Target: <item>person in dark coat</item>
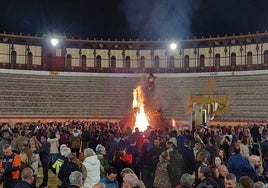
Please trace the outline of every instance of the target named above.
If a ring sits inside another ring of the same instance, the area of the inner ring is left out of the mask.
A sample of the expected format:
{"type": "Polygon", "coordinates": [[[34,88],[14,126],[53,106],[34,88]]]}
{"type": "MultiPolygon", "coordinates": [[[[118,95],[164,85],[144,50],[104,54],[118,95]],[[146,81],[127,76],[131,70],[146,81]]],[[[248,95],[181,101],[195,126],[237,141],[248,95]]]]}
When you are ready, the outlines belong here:
{"type": "Polygon", "coordinates": [[[179,152],[178,152],[177,148],[176,139],[171,139],[170,139],[167,144],[168,146],[169,158],[170,158],[169,161],[170,163],[167,168],[168,168],[169,177],[171,181],[172,187],[176,187],[179,183],[180,179],[182,175],[182,172],[185,172],[185,169],[183,157],[181,153],[179,152]],[[174,140],[174,142],[172,141],[174,140]]]}
{"type": "Polygon", "coordinates": [[[39,142],[38,141],[40,148],[32,152],[35,153],[39,153],[40,157],[41,165],[42,163],[43,173],[43,181],[41,185],[39,186],[40,188],[47,187],[48,179],[48,172],[50,157],[50,144],[51,143],[47,142],[47,137],[46,135],[42,135],[41,138],[41,143],[39,142]]]}
{"type": "Polygon", "coordinates": [[[214,138],[209,138],[208,141],[207,146],[206,144],[205,150],[207,150],[210,154],[210,158],[209,160],[210,164],[213,164],[214,160],[216,155],[218,155],[219,150],[217,146],[216,147],[216,142],[214,138]]]}
{"type": "Polygon", "coordinates": [[[58,176],[59,180],[60,179],[62,183],[61,188],[68,188],[68,186],[70,183],[69,178],[70,174],[74,171],[80,171],[79,166],[78,164],[73,161],[76,159],[76,154],[74,153],[70,153],[68,157],[68,161],[64,162],[60,168],[58,176]]]}
{"type": "Polygon", "coordinates": [[[148,139],[144,139],[144,142],[141,147],[140,154],[140,159],[139,166],[141,174],[141,178],[147,188],[153,187],[152,186],[153,181],[152,176],[152,158],[152,154],[150,150],[150,145],[148,139]]]}
{"type": "Polygon", "coordinates": [[[31,184],[34,182],[34,175],[33,170],[29,167],[27,167],[23,169],[21,173],[21,181],[20,181],[16,184],[14,188],[31,188],[35,187],[31,184]]]}
{"type": "Polygon", "coordinates": [[[264,158],[268,156],[268,134],[264,135],[266,136],[263,136],[262,140],[261,147],[262,158],[264,158]]]}
{"type": "Polygon", "coordinates": [[[136,144],[136,140],[132,137],[130,140],[130,144],[128,148],[127,147],[127,152],[132,154],[132,162],[130,166],[132,170],[134,170],[136,174],[139,174],[139,168],[138,164],[139,160],[139,149],[137,145],[136,144]]]}
{"type": "Polygon", "coordinates": [[[185,170],[184,170],[183,174],[186,173],[192,174],[195,170],[195,159],[193,150],[191,146],[191,141],[187,139],[184,142],[184,144],[182,148],[181,147],[182,152],[181,153],[183,157],[185,170]]]}
{"type": "Polygon", "coordinates": [[[82,151],[87,148],[88,148],[91,137],[91,134],[89,130],[89,127],[85,127],[83,131],[82,132],[82,136],[81,134],[82,138],[82,151]]]}
{"type": "Polygon", "coordinates": [[[225,186],[224,179],[219,177],[220,175],[218,168],[215,166],[211,166],[209,167],[211,171],[211,177],[220,187],[221,188],[225,188],[225,186]]]}
{"type": "Polygon", "coordinates": [[[118,149],[118,144],[114,139],[114,134],[110,134],[109,139],[106,143],[105,148],[107,152],[107,156],[109,160],[109,162],[112,162],[114,155],[114,154],[118,149]]]}
{"type": "Polygon", "coordinates": [[[210,170],[208,166],[201,165],[198,170],[198,177],[201,181],[201,182],[198,186],[197,184],[197,188],[209,187],[214,188],[220,188],[220,187],[210,176],[211,171],[210,170]]]}

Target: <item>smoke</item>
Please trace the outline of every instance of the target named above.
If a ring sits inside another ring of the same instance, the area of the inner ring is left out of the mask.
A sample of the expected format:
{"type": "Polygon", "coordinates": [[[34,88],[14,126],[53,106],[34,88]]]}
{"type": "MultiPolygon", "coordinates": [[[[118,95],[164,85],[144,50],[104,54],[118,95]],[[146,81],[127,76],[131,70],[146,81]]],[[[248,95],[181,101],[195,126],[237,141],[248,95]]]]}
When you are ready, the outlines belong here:
{"type": "Polygon", "coordinates": [[[120,8],[124,12],[128,26],[128,30],[138,38],[143,39],[143,38],[150,39],[172,39],[172,38],[176,39],[184,37],[191,36],[191,30],[190,32],[191,24],[191,16],[195,10],[197,10],[199,6],[198,0],[134,0],[123,0],[120,8]]]}

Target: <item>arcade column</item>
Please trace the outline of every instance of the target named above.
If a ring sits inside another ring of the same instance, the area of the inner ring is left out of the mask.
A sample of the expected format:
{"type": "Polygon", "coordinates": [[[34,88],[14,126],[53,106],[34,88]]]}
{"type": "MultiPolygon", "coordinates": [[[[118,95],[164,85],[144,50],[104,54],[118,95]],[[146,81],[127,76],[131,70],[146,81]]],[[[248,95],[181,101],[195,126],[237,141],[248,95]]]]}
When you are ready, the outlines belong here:
{"type": "Polygon", "coordinates": [[[60,36],[52,36],[44,35],[43,38],[42,57],[42,69],[46,71],[64,71],[65,69],[65,62],[66,48],[65,43],[66,41],[66,37],[60,36]]]}

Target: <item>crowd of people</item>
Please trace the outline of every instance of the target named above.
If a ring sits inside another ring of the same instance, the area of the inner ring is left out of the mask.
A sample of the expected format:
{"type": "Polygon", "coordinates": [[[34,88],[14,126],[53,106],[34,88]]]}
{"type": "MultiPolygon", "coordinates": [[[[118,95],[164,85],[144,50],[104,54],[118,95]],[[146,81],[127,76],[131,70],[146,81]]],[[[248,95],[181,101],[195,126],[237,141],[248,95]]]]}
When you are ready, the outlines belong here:
{"type": "Polygon", "coordinates": [[[50,169],[57,178],[55,187],[68,188],[72,187],[89,188],[122,188],[178,188],[197,187],[234,188],[238,187],[249,188],[263,188],[268,181],[268,127],[256,124],[237,128],[220,126],[208,127],[204,124],[199,126],[193,130],[178,130],[173,127],[164,130],[154,129],[149,125],[143,133],[137,128],[129,127],[125,130],[121,130],[117,123],[84,122],[74,121],[70,122],[58,122],[44,123],[40,122],[11,124],[12,123],[2,123],[1,128],[0,155],[0,177],[4,188],[16,188],[37,187],[44,188],[48,186],[48,173],[50,169]],[[38,186],[36,182],[38,172],[41,168],[43,176],[42,183],[38,186]]]}

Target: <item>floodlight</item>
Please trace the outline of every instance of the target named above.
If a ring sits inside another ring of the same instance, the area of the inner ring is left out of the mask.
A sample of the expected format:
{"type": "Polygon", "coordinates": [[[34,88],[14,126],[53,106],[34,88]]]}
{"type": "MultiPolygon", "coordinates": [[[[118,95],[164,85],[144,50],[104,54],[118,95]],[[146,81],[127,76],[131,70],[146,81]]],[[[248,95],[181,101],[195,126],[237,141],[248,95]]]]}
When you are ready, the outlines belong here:
{"type": "Polygon", "coordinates": [[[52,38],[50,41],[52,46],[57,46],[59,42],[60,41],[56,38],[52,38]]]}
{"type": "Polygon", "coordinates": [[[175,43],[171,43],[170,45],[170,49],[175,50],[177,49],[177,44],[175,43]]]}

